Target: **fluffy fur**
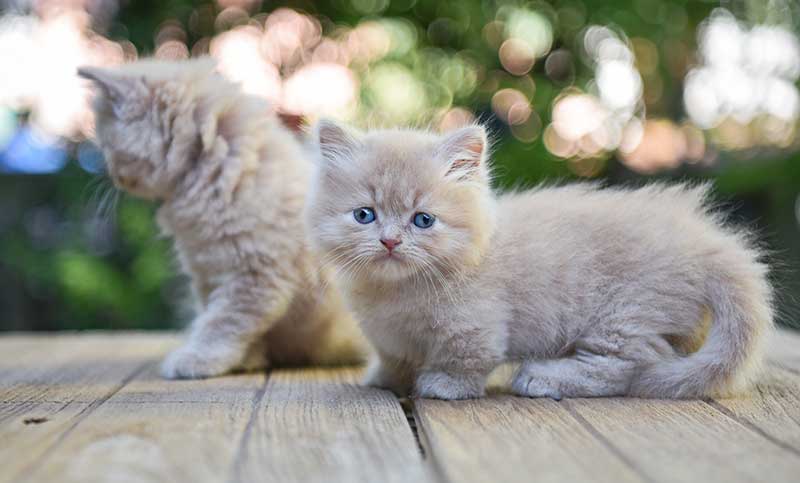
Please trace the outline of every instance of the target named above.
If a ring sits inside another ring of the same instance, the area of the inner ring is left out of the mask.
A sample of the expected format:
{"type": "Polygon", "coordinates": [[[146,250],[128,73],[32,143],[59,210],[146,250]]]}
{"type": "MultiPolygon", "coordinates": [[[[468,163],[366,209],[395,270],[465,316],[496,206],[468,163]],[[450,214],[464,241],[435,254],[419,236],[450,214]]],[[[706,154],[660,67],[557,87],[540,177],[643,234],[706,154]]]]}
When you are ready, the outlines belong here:
{"type": "Polygon", "coordinates": [[[316,251],[339,267],[348,300],[378,354],[366,379],[367,384],[432,398],[457,399],[483,396],[488,373],[503,361],[521,362],[510,387],[516,394],[533,397],[635,396],[661,398],[693,398],[744,390],[761,358],[762,340],[772,325],[772,292],[759,253],[743,231],[727,226],[708,206],[708,186],[654,184],[640,189],[614,189],[582,184],[537,189],[497,196],[490,190],[486,133],[476,125],[442,136],[411,130],[388,130],[359,133],[325,121],[318,126],[320,160],[307,209],[308,230],[316,251]],[[366,225],[354,221],[354,208],[373,207],[377,220],[366,225]],[[435,215],[435,224],[426,230],[411,223],[417,211],[435,215]],[[379,240],[402,241],[390,253],[379,240]]]}
{"type": "Polygon", "coordinates": [[[213,62],[207,59],[182,62],[141,61],[114,69],[82,68],[78,74],[94,81],[100,90],[95,104],[97,140],[104,151],[110,177],[119,188],[137,196],[159,202],[158,221],[164,233],[172,237],[182,268],[191,278],[197,313],[185,344],[170,354],[161,368],[167,378],[194,378],[265,367],[266,363],[291,364],[351,362],[360,358],[365,347],[355,324],[325,272],[307,249],[302,222],[309,167],[307,154],[264,102],[245,94],[214,72],[213,62]]]}

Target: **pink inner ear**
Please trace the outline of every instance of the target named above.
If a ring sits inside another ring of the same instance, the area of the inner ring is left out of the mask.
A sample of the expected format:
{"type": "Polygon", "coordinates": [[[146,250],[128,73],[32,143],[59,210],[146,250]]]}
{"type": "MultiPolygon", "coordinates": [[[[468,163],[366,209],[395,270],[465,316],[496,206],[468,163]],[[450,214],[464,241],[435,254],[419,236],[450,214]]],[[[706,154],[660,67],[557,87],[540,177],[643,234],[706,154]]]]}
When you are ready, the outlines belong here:
{"type": "Polygon", "coordinates": [[[480,160],[484,147],[483,142],[478,141],[470,143],[465,148],[471,153],[473,153],[476,159],[480,160]]]}
{"type": "Polygon", "coordinates": [[[450,171],[466,168],[472,168],[477,167],[480,163],[482,153],[485,145],[482,142],[476,141],[475,142],[469,143],[464,146],[465,150],[469,155],[466,157],[456,159],[451,165],[450,171]]]}
{"type": "Polygon", "coordinates": [[[460,169],[471,168],[477,167],[479,163],[478,159],[458,159],[451,164],[450,172],[460,170],[460,169]]]}

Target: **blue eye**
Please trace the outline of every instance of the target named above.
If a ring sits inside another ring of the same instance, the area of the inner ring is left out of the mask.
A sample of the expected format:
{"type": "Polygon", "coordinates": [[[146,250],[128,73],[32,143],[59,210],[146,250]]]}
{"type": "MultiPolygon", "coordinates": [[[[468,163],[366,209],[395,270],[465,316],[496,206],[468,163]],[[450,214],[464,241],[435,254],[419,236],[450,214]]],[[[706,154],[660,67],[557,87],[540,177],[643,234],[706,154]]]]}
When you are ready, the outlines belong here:
{"type": "Polygon", "coordinates": [[[420,212],[414,215],[413,222],[417,227],[425,229],[430,228],[434,224],[435,220],[434,216],[424,212],[420,212]]]}
{"type": "Polygon", "coordinates": [[[364,224],[368,224],[373,222],[376,218],[374,210],[370,208],[366,207],[361,207],[363,208],[358,208],[353,211],[353,215],[355,219],[358,223],[364,224]]]}

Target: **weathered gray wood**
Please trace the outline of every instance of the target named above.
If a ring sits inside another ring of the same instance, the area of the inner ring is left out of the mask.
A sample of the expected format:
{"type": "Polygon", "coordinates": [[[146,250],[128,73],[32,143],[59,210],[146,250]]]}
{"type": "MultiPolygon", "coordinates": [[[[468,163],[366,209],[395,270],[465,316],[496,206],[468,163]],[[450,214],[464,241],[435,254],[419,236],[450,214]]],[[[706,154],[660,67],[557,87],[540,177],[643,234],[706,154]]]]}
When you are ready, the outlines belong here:
{"type": "Polygon", "coordinates": [[[598,481],[618,482],[643,480],[602,441],[597,439],[559,403],[546,399],[528,399],[509,396],[493,396],[485,399],[450,402],[418,399],[415,404],[419,427],[427,448],[427,456],[449,482],[520,482],[541,481],[545,482],[598,481]]]}
{"type": "Polygon", "coordinates": [[[17,336],[0,338],[0,430],[0,441],[11,441],[10,451],[0,451],[0,482],[15,482],[41,465],[75,427],[94,410],[125,385],[128,380],[163,353],[173,340],[169,336],[130,334],[122,335],[92,334],[23,337],[17,336]]]}
{"type": "Polygon", "coordinates": [[[800,336],[780,331],[767,350],[771,364],[757,390],[743,397],[713,401],[647,401],[632,399],[567,400],[559,402],[496,395],[483,400],[458,402],[416,400],[416,415],[428,457],[423,462],[397,399],[388,393],[355,385],[360,371],[336,369],[281,370],[265,375],[232,376],[201,381],[164,381],[157,376],[158,361],[176,342],[175,334],[88,334],[48,336],[0,336],[0,482],[145,481],[382,481],[713,481],[797,481],[800,466],[800,336]]]}
{"type": "Polygon", "coordinates": [[[154,366],[133,380],[85,418],[57,447],[41,465],[28,471],[23,481],[48,481],[70,483],[102,481],[173,482],[179,481],[196,482],[227,481],[230,477],[238,447],[252,414],[253,402],[263,389],[265,382],[265,374],[231,376],[217,379],[186,381],[166,381],[161,379],[154,366]]]}
{"type": "Polygon", "coordinates": [[[305,369],[272,372],[263,399],[258,403],[255,417],[244,442],[234,474],[236,481],[315,482],[425,482],[428,477],[412,433],[397,399],[388,392],[356,385],[360,371],[341,369],[305,369]]]}
{"type": "Polygon", "coordinates": [[[60,340],[69,340],[65,333],[42,333],[42,335],[37,335],[25,333],[3,333],[0,337],[0,371],[7,365],[20,362],[21,359],[29,359],[37,354],[41,356],[42,343],[46,343],[48,348],[52,350],[60,340]]]}
{"type": "Polygon", "coordinates": [[[722,413],[711,405],[700,401],[641,400],[631,399],[564,400],[566,405],[581,419],[591,426],[651,481],[676,482],[714,481],[719,482],[796,482],[800,471],[800,457],[722,413]]]}
{"type": "Polygon", "coordinates": [[[0,338],[0,402],[85,402],[90,403],[107,396],[110,390],[120,387],[125,379],[162,355],[167,347],[175,344],[175,336],[160,334],[124,333],[112,335],[108,333],[75,333],[66,335],[0,338]],[[14,350],[19,344],[24,350],[14,350]]]}
{"type": "Polygon", "coordinates": [[[773,367],[764,373],[761,379],[754,389],[748,393],[732,398],[720,399],[711,403],[716,407],[736,420],[760,433],[777,444],[781,445],[800,455],[800,375],[778,367],[773,367]]]}
{"type": "Polygon", "coordinates": [[[79,421],[90,409],[90,403],[0,403],[0,464],[0,482],[15,482],[26,469],[36,466],[51,447],[79,421]]]}

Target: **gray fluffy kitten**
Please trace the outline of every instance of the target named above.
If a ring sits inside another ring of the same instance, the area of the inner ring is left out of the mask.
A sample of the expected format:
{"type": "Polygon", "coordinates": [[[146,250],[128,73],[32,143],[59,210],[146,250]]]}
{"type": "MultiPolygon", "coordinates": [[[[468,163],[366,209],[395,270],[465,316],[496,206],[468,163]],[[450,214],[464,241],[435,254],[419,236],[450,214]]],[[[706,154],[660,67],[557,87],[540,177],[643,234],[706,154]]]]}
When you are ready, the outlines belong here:
{"type": "Polygon", "coordinates": [[[367,384],[442,400],[482,397],[488,375],[499,363],[514,361],[522,363],[511,384],[515,394],[534,397],[637,396],[663,398],[690,398],[732,393],[746,388],[761,360],[762,341],[773,324],[772,292],[760,254],[743,231],[726,225],[707,203],[707,187],[652,185],[639,189],[606,189],[578,184],[495,196],[490,188],[485,129],[472,125],[443,136],[412,130],[382,130],[360,133],[323,121],[317,129],[321,157],[307,207],[307,228],[317,252],[340,268],[347,298],[378,355],[369,372],[367,384]]]}
{"type": "Polygon", "coordinates": [[[168,356],[161,369],[167,378],[190,378],[214,376],[236,370],[258,369],[270,364],[339,363],[357,361],[367,348],[353,320],[328,274],[308,250],[300,216],[305,202],[310,164],[305,151],[264,102],[243,92],[214,72],[214,62],[204,59],[183,62],[141,61],[114,69],[82,68],[79,73],[99,86],[95,108],[97,141],[105,153],[109,174],[118,187],[132,194],[159,202],[158,220],[163,232],[173,238],[182,269],[191,277],[197,312],[186,342],[168,356]]]}

